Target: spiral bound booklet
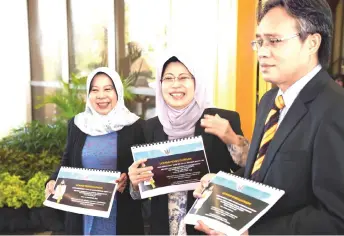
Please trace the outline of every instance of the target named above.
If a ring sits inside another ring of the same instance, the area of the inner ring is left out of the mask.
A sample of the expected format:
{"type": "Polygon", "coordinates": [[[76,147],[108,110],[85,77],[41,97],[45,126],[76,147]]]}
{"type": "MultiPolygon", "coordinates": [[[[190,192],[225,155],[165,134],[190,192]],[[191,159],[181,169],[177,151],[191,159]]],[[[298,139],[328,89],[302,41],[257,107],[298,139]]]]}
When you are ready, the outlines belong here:
{"type": "Polygon", "coordinates": [[[198,220],[202,220],[207,226],[215,230],[223,233],[227,235],[241,235],[261,217],[281,198],[284,193],[284,191],[250,180],[220,171],[210,182],[208,186],[203,192],[201,198],[197,199],[192,207],[189,211],[184,220],[186,224],[196,225],[198,220]]]}
{"type": "Polygon", "coordinates": [[[46,206],[65,211],[81,214],[102,217],[107,218],[109,217],[117,187],[116,181],[120,176],[120,172],[105,170],[66,167],[64,167],[63,165],[59,171],[55,186],[55,193],[48,196],[48,198],[42,203],[46,206]]]}
{"type": "Polygon", "coordinates": [[[202,177],[209,172],[208,163],[204,149],[203,140],[201,136],[171,140],[163,142],[153,143],[131,147],[134,161],[147,158],[146,166],[152,166],[154,175],[150,181],[143,182],[139,184],[139,187],[141,198],[146,198],[169,193],[181,191],[194,190],[202,177]]]}

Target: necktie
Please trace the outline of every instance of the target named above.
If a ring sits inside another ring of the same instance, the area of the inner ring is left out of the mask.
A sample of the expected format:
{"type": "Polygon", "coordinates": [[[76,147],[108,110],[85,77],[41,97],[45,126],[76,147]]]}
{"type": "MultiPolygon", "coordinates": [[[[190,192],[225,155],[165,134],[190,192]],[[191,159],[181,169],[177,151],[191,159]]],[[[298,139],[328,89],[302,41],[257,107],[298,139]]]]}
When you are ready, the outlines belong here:
{"type": "Polygon", "coordinates": [[[256,161],[255,161],[251,174],[251,179],[256,180],[257,177],[261,166],[265,157],[265,155],[269,145],[273,138],[277,130],[279,117],[280,115],[280,110],[285,107],[285,106],[282,95],[280,95],[276,97],[275,102],[267,117],[264,128],[264,133],[259,149],[256,161]]]}

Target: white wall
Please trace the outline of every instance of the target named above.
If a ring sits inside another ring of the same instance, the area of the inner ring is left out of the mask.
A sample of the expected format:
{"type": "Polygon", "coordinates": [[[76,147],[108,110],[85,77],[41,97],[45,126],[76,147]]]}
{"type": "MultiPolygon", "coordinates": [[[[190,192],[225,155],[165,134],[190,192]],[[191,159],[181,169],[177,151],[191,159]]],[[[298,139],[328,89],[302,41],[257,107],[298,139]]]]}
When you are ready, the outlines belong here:
{"type": "Polygon", "coordinates": [[[30,76],[29,40],[28,35],[27,4],[27,0],[15,0],[11,1],[0,1],[0,71],[0,83],[1,87],[0,94],[0,138],[6,136],[11,129],[25,123],[31,119],[30,76]]]}

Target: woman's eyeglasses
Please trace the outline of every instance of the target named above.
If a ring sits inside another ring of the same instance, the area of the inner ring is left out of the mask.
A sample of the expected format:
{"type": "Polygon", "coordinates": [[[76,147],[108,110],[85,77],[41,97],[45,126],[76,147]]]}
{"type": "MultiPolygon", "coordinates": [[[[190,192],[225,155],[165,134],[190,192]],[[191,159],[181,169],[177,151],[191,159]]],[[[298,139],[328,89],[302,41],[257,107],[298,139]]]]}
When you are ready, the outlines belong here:
{"type": "Polygon", "coordinates": [[[183,84],[186,83],[191,80],[194,79],[193,76],[186,74],[181,74],[177,77],[175,77],[175,76],[171,74],[166,74],[168,75],[163,76],[161,80],[161,83],[167,84],[171,84],[175,83],[176,80],[179,80],[177,81],[183,84]]]}

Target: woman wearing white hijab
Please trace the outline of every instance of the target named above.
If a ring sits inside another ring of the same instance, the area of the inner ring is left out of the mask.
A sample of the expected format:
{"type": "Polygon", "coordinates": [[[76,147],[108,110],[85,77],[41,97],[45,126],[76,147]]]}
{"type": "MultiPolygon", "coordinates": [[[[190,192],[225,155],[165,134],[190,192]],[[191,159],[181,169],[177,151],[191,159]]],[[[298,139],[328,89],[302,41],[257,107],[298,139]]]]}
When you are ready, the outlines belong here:
{"type": "MultiPolygon", "coordinates": [[[[156,92],[156,107],[158,116],[146,121],[145,130],[145,138],[148,143],[195,136],[202,135],[209,166],[211,172],[216,173],[221,170],[229,172],[233,172],[237,170],[245,164],[249,145],[247,140],[242,136],[239,114],[235,112],[213,108],[207,93],[206,88],[207,78],[203,78],[202,68],[196,68],[192,63],[193,59],[181,54],[170,54],[163,60],[157,69],[156,92]]],[[[151,201],[151,233],[164,235],[168,234],[175,235],[198,234],[191,226],[186,227],[183,220],[186,213],[191,207],[195,200],[192,195],[192,191],[187,192],[179,192],[153,197],[151,201]]],[[[129,176],[132,188],[132,196],[135,200],[140,198],[139,192],[137,192],[138,183],[149,180],[153,174],[149,172],[153,167],[143,167],[145,160],[141,160],[133,163],[129,169],[129,176]]]]}
{"type": "MultiPolygon", "coordinates": [[[[130,147],[134,145],[143,143],[144,139],[142,127],[142,120],[137,116],[129,111],[124,105],[123,88],[119,75],[114,71],[108,68],[102,67],[91,72],[87,79],[87,99],[85,111],[77,115],[69,122],[68,131],[67,144],[61,162],[61,166],[116,170],[122,173],[118,183],[118,192],[115,197],[109,218],[103,218],[76,214],[67,212],[65,222],[65,234],[92,235],[102,235],[107,234],[111,235],[124,234],[136,235],[144,233],[140,201],[132,201],[127,184],[127,170],[133,160],[130,147]]],[[[54,193],[54,187],[59,168],[51,177],[49,182],[46,185],[46,195],[54,193]]]]}

